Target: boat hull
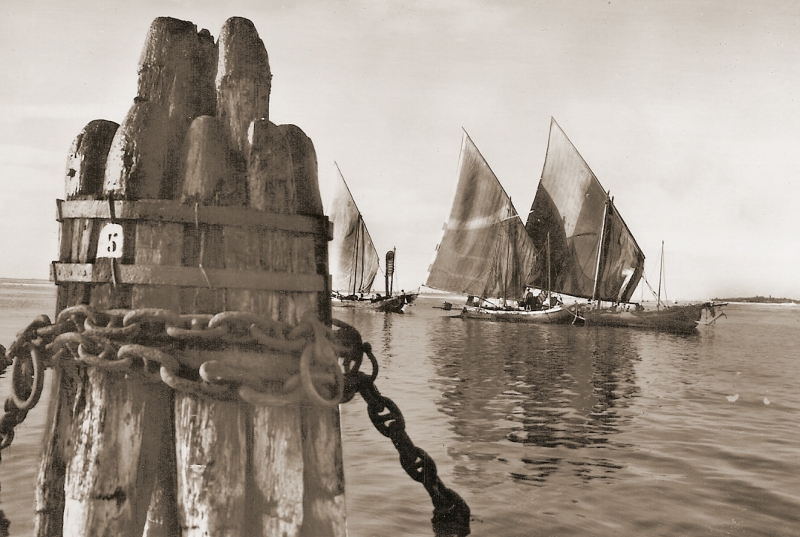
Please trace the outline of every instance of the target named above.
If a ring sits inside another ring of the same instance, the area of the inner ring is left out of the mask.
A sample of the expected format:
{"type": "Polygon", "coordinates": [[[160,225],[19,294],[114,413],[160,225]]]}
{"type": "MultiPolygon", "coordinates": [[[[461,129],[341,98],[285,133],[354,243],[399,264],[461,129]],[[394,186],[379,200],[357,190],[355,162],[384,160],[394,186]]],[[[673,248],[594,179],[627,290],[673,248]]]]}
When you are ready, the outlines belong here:
{"type": "Polygon", "coordinates": [[[460,315],[462,319],[475,319],[506,322],[525,323],[566,324],[573,322],[577,318],[572,312],[562,306],[558,306],[545,310],[497,310],[482,308],[471,306],[465,306],[460,315]]]}
{"type": "Polygon", "coordinates": [[[699,324],[707,324],[702,321],[705,309],[707,315],[709,309],[714,308],[710,303],[667,307],[661,310],[649,311],[616,311],[604,310],[596,311],[592,310],[583,312],[582,316],[587,326],[597,326],[630,327],[677,333],[695,333],[699,324]]]}
{"type": "Polygon", "coordinates": [[[381,312],[394,313],[403,313],[407,302],[405,296],[396,296],[374,301],[367,299],[362,300],[344,299],[336,297],[332,298],[331,305],[334,308],[358,308],[369,309],[381,312]]]}

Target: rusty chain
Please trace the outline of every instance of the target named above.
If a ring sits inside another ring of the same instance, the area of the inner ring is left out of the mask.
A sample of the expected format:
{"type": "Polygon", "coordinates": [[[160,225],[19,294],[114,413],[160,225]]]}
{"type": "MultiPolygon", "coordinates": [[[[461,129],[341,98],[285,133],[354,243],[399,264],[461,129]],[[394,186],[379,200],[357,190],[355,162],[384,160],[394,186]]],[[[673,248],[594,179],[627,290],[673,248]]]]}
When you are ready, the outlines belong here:
{"type": "Polygon", "coordinates": [[[0,450],[9,446],[14,438],[14,429],[37,403],[43,388],[44,372],[47,367],[59,367],[69,372],[82,365],[135,375],[150,381],[163,382],[173,389],[222,400],[239,400],[258,405],[310,404],[332,406],[349,402],[358,392],[367,404],[368,414],[377,431],[392,441],[399,454],[401,466],[410,477],[424,486],[434,505],[432,524],[436,535],[469,535],[470,509],[459,495],[446,487],[438,476],[435,463],[425,451],[414,445],[405,430],[405,421],[397,405],[376,388],[378,363],[369,345],[351,325],[333,319],[335,329],[326,327],[310,314],[295,326],[247,312],[224,312],[217,314],[181,314],[165,309],[108,310],[98,311],[84,304],[61,310],[54,324],[46,315],[39,316],[20,332],[7,352],[0,344],[0,375],[11,365],[12,394],[4,403],[5,414],[0,419],[0,450]],[[232,351],[243,360],[226,364],[221,351],[232,351]],[[364,355],[371,361],[372,371],[369,375],[360,370],[364,355]]]}
{"type": "Polygon", "coordinates": [[[341,350],[340,355],[344,358],[345,380],[344,402],[351,400],[358,392],[367,404],[367,412],[375,428],[384,436],[390,439],[399,453],[400,463],[405,472],[415,481],[423,485],[431,498],[434,508],[432,523],[435,535],[464,537],[470,533],[470,510],[466,502],[454,491],[446,487],[439,477],[435,462],[425,451],[414,445],[405,430],[405,419],[397,406],[390,398],[383,396],[375,385],[378,372],[378,363],[368,342],[363,342],[357,330],[343,322],[334,319],[332,323],[340,329],[333,334],[341,350]],[[370,376],[359,370],[364,354],[368,357],[372,365],[372,371],[370,376]]]}
{"type": "Polygon", "coordinates": [[[11,365],[11,395],[4,403],[5,414],[0,419],[0,451],[12,443],[15,428],[36,404],[42,392],[45,368],[58,367],[70,371],[81,365],[138,376],[147,381],[163,382],[174,389],[223,400],[241,400],[254,404],[282,405],[295,404],[338,405],[344,392],[344,379],[332,341],[332,331],[310,315],[295,326],[245,312],[225,312],[214,315],[181,315],[166,309],[107,310],[99,312],[85,304],[64,309],[53,324],[47,316],[39,316],[19,333],[0,361],[0,374],[11,365]],[[225,364],[223,351],[232,351],[245,363],[225,364]]]}

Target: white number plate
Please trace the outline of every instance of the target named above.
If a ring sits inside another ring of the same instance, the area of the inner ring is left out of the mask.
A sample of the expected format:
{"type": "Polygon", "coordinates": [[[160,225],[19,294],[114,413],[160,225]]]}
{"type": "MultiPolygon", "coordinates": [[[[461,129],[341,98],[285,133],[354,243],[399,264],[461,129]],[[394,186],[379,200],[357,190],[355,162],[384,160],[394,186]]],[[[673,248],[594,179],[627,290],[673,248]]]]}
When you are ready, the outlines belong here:
{"type": "Polygon", "coordinates": [[[121,224],[106,224],[101,230],[98,242],[98,246],[96,258],[121,258],[123,250],[123,229],[121,224]]]}

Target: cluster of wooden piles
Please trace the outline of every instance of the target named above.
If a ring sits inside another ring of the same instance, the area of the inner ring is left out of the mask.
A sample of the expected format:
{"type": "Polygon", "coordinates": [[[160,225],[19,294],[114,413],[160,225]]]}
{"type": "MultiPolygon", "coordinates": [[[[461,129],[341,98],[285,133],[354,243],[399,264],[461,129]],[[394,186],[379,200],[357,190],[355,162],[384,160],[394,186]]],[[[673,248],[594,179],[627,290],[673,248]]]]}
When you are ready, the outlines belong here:
{"type": "MultiPolygon", "coordinates": [[[[56,374],[36,495],[36,536],[75,535],[159,536],[176,535],[345,535],[345,515],[339,415],[337,407],[259,406],[201,398],[129,375],[88,367],[77,376],[56,374]]],[[[269,120],[271,77],[267,52],[252,23],[240,17],[227,20],[216,43],[210,33],[186,21],[160,17],[152,23],[138,66],[138,93],[123,123],[101,120],[89,122],[71,147],[65,177],[67,200],[165,200],[165,210],[197,204],[236,207],[277,215],[322,215],[314,147],[310,139],[295,125],[276,125],[269,120]]],[[[59,262],[103,266],[166,266],[327,276],[327,243],[317,237],[250,225],[219,225],[133,218],[112,214],[62,218],[59,262]],[[123,256],[116,260],[96,258],[99,230],[113,218],[123,226],[123,256]]],[[[330,290],[307,292],[182,285],[60,281],[56,312],[79,303],[101,310],[116,308],[164,308],[183,313],[253,312],[294,325],[307,311],[330,323],[330,290]]]]}

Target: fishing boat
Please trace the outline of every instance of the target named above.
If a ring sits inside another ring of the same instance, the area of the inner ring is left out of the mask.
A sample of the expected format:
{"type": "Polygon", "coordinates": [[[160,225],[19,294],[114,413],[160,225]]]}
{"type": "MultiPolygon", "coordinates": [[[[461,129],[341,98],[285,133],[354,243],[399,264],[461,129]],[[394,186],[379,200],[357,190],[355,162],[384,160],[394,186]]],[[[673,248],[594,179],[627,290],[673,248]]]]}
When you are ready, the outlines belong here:
{"type": "Polygon", "coordinates": [[[402,313],[406,305],[412,302],[415,297],[413,293],[392,294],[392,287],[394,271],[395,250],[387,251],[386,294],[372,293],[373,284],[380,268],[380,258],[361,214],[337,164],[335,162],[338,178],[333,189],[333,193],[328,211],[329,217],[333,224],[333,238],[329,245],[329,261],[332,285],[331,302],[333,307],[363,307],[385,312],[402,313]]]}
{"type": "Polygon", "coordinates": [[[638,304],[617,304],[607,308],[602,308],[598,310],[588,309],[582,313],[586,324],[597,326],[621,326],[650,329],[678,333],[690,334],[695,332],[698,326],[714,324],[716,320],[726,315],[721,309],[728,303],[710,301],[678,306],[677,301],[673,301],[673,305],[667,305],[667,300],[662,301],[662,287],[665,278],[664,271],[664,244],[662,240],[659,270],[658,290],[654,291],[643,274],[642,280],[650,290],[656,300],[656,310],[646,310],[638,304]]]}
{"type": "Polygon", "coordinates": [[[712,304],[706,303],[667,307],[653,311],[645,311],[640,304],[631,302],[631,298],[643,276],[645,256],[614,204],[614,200],[604,188],[557,122],[551,118],[548,146],[541,177],[525,227],[535,247],[540,248],[549,243],[552,260],[552,290],[587,300],[579,312],[586,325],[609,326],[626,326],[678,332],[693,332],[712,304]]]}
{"type": "Polygon", "coordinates": [[[524,300],[523,296],[534,298],[532,289],[536,276],[533,272],[537,252],[510,198],[468,134],[464,131],[460,153],[456,191],[449,219],[444,225],[442,238],[436,249],[434,260],[429,268],[426,287],[469,296],[461,311],[460,317],[497,321],[552,323],[571,322],[575,317],[555,295],[546,292],[538,294],[543,300],[524,300]]]}

